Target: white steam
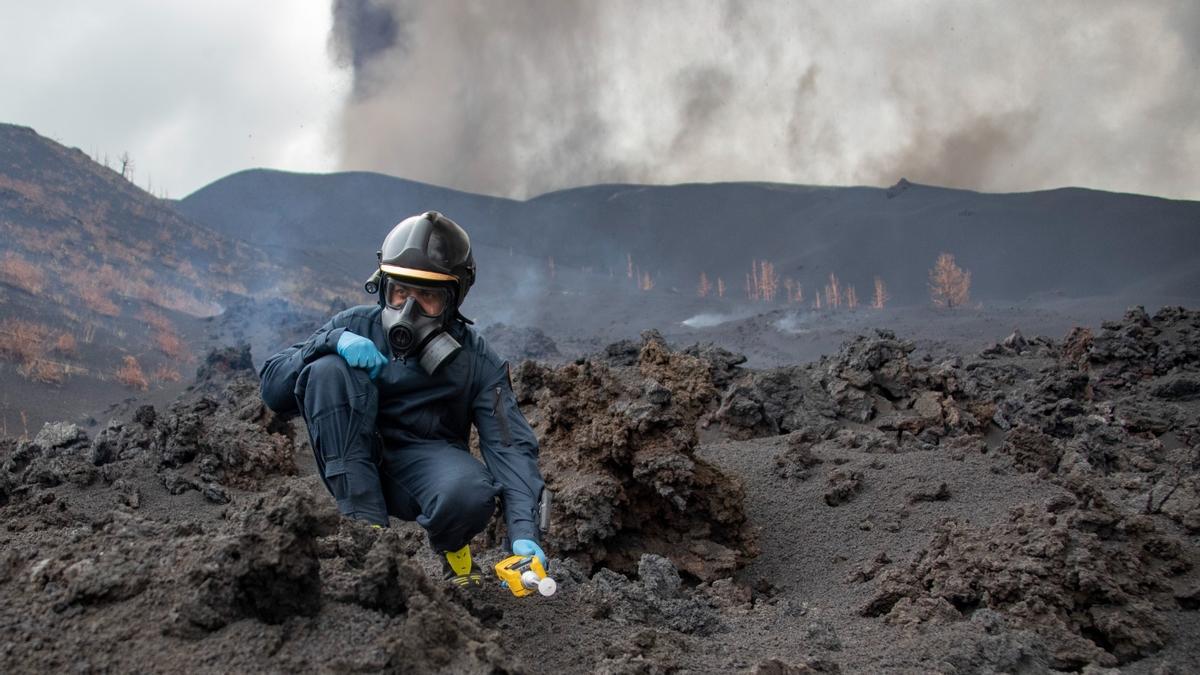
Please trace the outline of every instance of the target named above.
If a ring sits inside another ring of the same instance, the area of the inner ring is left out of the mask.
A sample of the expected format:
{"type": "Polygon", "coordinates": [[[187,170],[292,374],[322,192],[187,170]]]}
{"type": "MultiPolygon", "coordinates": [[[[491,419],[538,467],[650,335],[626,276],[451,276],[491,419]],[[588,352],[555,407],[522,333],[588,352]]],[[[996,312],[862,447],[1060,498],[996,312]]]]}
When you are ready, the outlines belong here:
{"type": "Polygon", "coordinates": [[[697,329],[713,327],[742,317],[733,314],[711,313],[702,313],[681,321],[681,324],[690,328],[697,329]]]}

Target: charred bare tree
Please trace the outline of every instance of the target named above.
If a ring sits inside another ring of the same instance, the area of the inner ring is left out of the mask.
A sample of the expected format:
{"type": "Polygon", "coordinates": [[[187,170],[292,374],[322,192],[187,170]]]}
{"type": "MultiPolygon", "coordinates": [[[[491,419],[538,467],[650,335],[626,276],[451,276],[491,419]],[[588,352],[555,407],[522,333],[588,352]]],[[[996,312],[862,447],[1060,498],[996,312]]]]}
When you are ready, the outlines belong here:
{"type": "Polygon", "coordinates": [[[775,272],[773,262],[753,260],[751,270],[746,276],[746,283],[747,299],[754,301],[762,301],[771,302],[775,299],[780,283],[779,279],[775,272]]]}
{"type": "Polygon", "coordinates": [[[128,180],[132,178],[132,174],[134,169],[134,163],[128,152],[126,150],[118,159],[120,166],[120,173],[122,177],[128,180]]]}
{"type": "Polygon", "coordinates": [[[888,299],[890,299],[883,281],[878,275],[874,280],[874,294],[872,302],[872,307],[875,309],[883,309],[888,299]]]}
{"type": "MultiPolygon", "coordinates": [[[[829,274],[829,283],[825,285],[823,289],[824,299],[824,306],[830,309],[836,309],[840,307],[845,298],[843,288],[840,281],[833,272],[829,274]]],[[[821,293],[817,293],[816,308],[821,308],[821,293]]]]}
{"type": "Polygon", "coordinates": [[[654,289],[654,282],[649,272],[644,272],[641,278],[640,285],[640,289],[643,291],[648,291],[654,289]]]}
{"type": "Polygon", "coordinates": [[[971,279],[970,272],[960,268],[956,265],[953,254],[943,252],[938,258],[934,267],[930,272],[930,290],[932,302],[939,307],[953,308],[965,305],[969,300],[969,294],[971,279]]]}
{"type": "Polygon", "coordinates": [[[765,300],[769,302],[774,301],[779,284],[779,281],[774,269],[773,263],[765,261],[761,261],[761,272],[759,275],[759,282],[761,286],[760,296],[765,300]]]}

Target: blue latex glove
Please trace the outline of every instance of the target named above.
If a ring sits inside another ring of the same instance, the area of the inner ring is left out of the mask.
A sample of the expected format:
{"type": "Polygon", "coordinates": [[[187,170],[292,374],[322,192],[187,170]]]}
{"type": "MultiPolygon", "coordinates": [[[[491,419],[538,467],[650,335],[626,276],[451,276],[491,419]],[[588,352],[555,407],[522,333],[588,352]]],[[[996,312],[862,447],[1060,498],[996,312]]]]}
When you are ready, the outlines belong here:
{"type": "Polygon", "coordinates": [[[375,379],[389,360],[380,352],[372,341],[347,330],[342,333],[337,344],[337,353],[352,367],[369,370],[371,379],[375,379]]]}
{"type": "Polygon", "coordinates": [[[534,541],[527,539],[520,539],[512,542],[512,550],[513,554],[523,556],[536,556],[543,567],[547,569],[547,560],[545,554],[539,545],[534,541]]]}

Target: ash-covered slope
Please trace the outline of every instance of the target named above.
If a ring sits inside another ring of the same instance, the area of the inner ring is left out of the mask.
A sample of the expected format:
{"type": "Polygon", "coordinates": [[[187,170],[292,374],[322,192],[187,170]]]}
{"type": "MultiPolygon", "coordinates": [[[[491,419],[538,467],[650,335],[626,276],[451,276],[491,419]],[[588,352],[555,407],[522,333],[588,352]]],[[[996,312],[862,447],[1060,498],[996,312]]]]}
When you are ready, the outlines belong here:
{"type": "MultiPolygon", "coordinates": [[[[1194,299],[1200,280],[1193,261],[1200,252],[1200,203],[1073,188],[1016,194],[988,194],[913,184],[903,180],[890,189],[729,183],[664,186],[600,185],[562,191],[519,202],[468,194],[373,174],[304,175],[251,170],[229,176],[184,198],[180,210],[231,235],[297,248],[333,247],[347,269],[366,267],[386,230],[405,215],[429,209],[441,210],[467,227],[475,240],[504,254],[510,247],[538,262],[553,258],[558,267],[622,276],[634,266],[660,289],[676,288],[691,295],[702,272],[713,282],[721,277],[739,297],[753,260],[772,262],[781,281],[788,277],[812,294],[825,285],[832,273],[867,297],[877,275],[884,280],[895,302],[924,302],[929,269],[940,252],[951,252],[973,275],[976,298],[1016,300],[1038,293],[1059,292],[1074,296],[1137,293],[1144,303],[1161,296],[1194,299]]],[[[481,265],[505,265],[502,258],[481,260],[481,265]]]]}
{"type": "Polygon", "coordinates": [[[153,196],[108,167],[96,163],[79,150],[67,148],[24,127],[0,124],[0,355],[0,426],[18,431],[29,425],[35,433],[42,421],[97,411],[128,396],[131,391],[180,390],[183,375],[193,370],[206,319],[220,314],[229,303],[252,298],[290,298],[295,305],[325,310],[336,293],[311,270],[288,268],[289,275],[268,253],[181,215],[170,203],[153,196]]]}
{"type": "MultiPolygon", "coordinates": [[[[513,599],[496,586],[469,598],[433,582],[436,564],[414,524],[383,532],[338,519],[313,472],[301,427],[270,414],[259,400],[247,350],[210,354],[192,391],[162,411],[147,407],[91,438],[70,424],[49,426],[33,440],[0,442],[0,653],[9,669],[446,670],[457,672],[1040,672],[1120,665],[1132,672],[1193,672],[1200,667],[1200,547],[1200,313],[1171,307],[1151,316],[1137,309],[1097,331],[1075,330],[1061,340],[1015,334],[980,353],[925,359],[904,339],[887,333],[858,337],[819,362],[761,371],[744,369],[740,356],[708,345],[673,350],[654,334],[554,368],[528,361],[515,374],[522,405],[543,436],[543,468],[560,493],[549,547],[561,591],[551,599],[513,599]]],[[[497,559],[490,532],[475,542],[485,563],[497,559]]]]}
{"type": "Polygon", "coordinates": [[[85,314],[119,315],[123,301],[139,300],[161,308],[203,316],[219,313],[223,294],[245,294],[252,279],[264,276],[269,267],[266,255],[237,239],[228,238],[200,223],[183,218],[170,204],[153,196],[114,171],[93,161],[78,149],[68,149],[25,127],[0,124],[0,229],[5,242],[3,282],[10,288],[74,308],[85,314]]]}
{"type": "Polygon", "coordinates": [[[438,209],[440,204],[454,205],[454,210],[444,209],[453,217],[472,225],[472,233],[486,242],[490,229],[513,218],[509,212],[514,202],[365,172],[354,172],[326,175],[301,174],[263,169],[250,169],[222,178],[176,203],[179,211],[230,236],[264,246],[300,250],[332,247],[345,250],[362,249],[363,267],[368,267],[383,236],[401,218],[423,210],[438,209]]]}

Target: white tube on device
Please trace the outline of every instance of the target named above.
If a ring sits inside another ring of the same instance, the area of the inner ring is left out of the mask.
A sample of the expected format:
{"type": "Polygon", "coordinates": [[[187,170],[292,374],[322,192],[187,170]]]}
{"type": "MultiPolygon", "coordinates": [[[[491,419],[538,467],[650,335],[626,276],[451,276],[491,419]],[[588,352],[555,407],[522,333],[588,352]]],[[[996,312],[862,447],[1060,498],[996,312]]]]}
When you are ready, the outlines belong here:
{"type": "Polygon", "coordinates": [[[536,589],[543,596],[551,596],[556,592],[557,586],[555,581],[549,577],[539,577],[537,573],[532,570],[526,570],[521,577],[522,583],[528,590],[536,589]]]}

